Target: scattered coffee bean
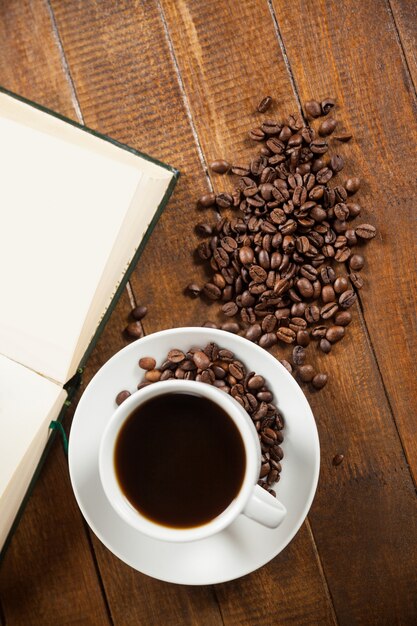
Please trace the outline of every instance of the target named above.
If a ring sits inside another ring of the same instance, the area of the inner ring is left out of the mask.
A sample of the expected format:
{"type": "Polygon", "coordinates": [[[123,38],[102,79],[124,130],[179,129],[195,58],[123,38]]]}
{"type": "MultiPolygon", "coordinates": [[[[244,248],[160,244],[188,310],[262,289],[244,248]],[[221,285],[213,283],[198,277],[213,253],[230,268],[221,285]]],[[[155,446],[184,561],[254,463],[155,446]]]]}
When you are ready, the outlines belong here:
{"type": "Polygon", "coordinates": [[[257,111],[261,113],[265,113],[271,106],[273,101],[272,97],[268,96],[265,96],[260,102],[257,107],[257,111]]]}
{"type": "Polygon", "coordinates": [[[347,179],[344,186],[346,190],[349,194],[353,194],[357,192],[359,190],[360,186],[360,179],[357,177],[353,177],[348,179],[347,179]]]}
{"type": "Polygon", "coordinates": [[[334,285],[334,290],[337,294],[341,294],[349,288],[349,284],[347,278],[345,277],[338,277],[335,282],[334,285]]]}
{"type": "Polygon", "coordinates": [[[121,390],[117,395],[115,399],[116,404],[119,405],[123,403],[131,394],[130,392],[126,390],[121,390]]]}
{"type": "Polygon", "coordinates": [[[364,263],[365,261],[363,256],[359,254],[355,254],[350,257],[349,261],[349,265],[350,269],[355,271],[355,272],[360,270],[364,267],[364,263]]]}
{"type": "Polygon", "coordinates": [[[225,160],[214,160],[210,165],[211,170],[219,174],[224,174],[228,172],[230,168],[230,163],[229,163],[225,160]]]}
{"type": "Polygon", "coordinates": [[[352,139],[352,135],[351,134],[346,132],[347,133],[339,133],[332,137],[338,141],[343,142],[347,142],[351,140],[352,139]]]}
{"type": "Polygon", "coordinates": [[[199,198],[198,203],[197,203],[200,208],[208,208],[212,206],[214,206],[216,198],[215,194],[211,192],[203,195],[199,198]]]}
{"type": "Polygon", "coordinates": [[[200,293],[201,292],[201,288],[195,283],[190,283],[187,287],[186,289],[188,294],[193,297],[197,297],[200,293]]]}
{"type": "Polygon", "coordinates": [[[300,347],[299,345],[294,347],[293,352],[293,359],[294,365],[299,366],[303,365],[305,362],[306,357],[306,353],[305,349],[301,346],[300,347]]]}
{"type": "Polygon", "coordinates": [[[319,373],[314,376],[312,380],[312,384],[315,389],[319,390],[323,388],[327,383],[328,378],[326,374],[324,373],[319,373]]]}
{"type": "Polygon", "coordinates": [[[333,133],[337,125],[337,121],[333,118],[328,118],[322,122],[320,126],[318,131],[320,136],[327,136],[333,133]]]}
{"type": "Polygon", "coordinates": [[[333,465],[336,466],[340,465],[343,461],[344,459],[344,455],[339,453],[340,454],[335,455],[332,461],[333,465]]]}
{"type": "Polygon", "coordinates": [[[298,372],[301,381],[306,382],[310,382],[314,379],[315,373],[313,367],[310,365],[303,365],[299,367],[298,372]]]}
{"type": "Polygon", "coordinates": [[[154,358],[152,357],[142,357],[139,361],[139,367],[146,370],[153,370],[156,366],[156,362],[154,358]]]}
{"type": "Polygon", "coordinates": [[[126,326],[125,331],[129,337],[133,339],[137,339],[143,337],[144,334],[142,326],[140,322],[139,321],[135,321],[130,323],[126,326]]]}
{"type": "Polygon", "coordinates": [[[327,115],[331,109],[335,106],[335,100],[331,98],[325,98],[321,103],[321,107],[323,115],[327,115]]]}
{"type": "Polygon", "coordinates": [[[344,337],[345,333],[345,330],[343,326],[339,326],[335,325],[329,327],[326,333],[326,339],[331,343],[335,343],[344,337]]]}
{"type": "Polygon", "coordinates": [[[132,317],[137,321],[141,320],[147,315],[148,309],[147,307],[143,305],[139,305],[134,308],[131,313],[132,317]]]}
{"type": "Polygon", "coordinates": [[[370,239],[374,238],[376,234],[376,230],[374,226],[367,224],[360,224],[362,225],[356,227],[355,232],[356,235],[362,239],[370,239]]]}
{"type": "Polygon", "coordinates": [[[352,314],[348,311],[341,311],[336,314],[334,320],[336,325],[341,326],[346,326],[351,323],[352,318],[352,314]]]}
{"type": "Polygon", "coordinates": [[[360,289],[362,288],[364,284],[364,280],[360,274],[353,272],[349,274],[349,278],[352,284],[356,289],[360,289]]]}
{"type": "Polygon", "coordinates": [[[316,118],[322,115],[322,109],[320,103],[314,100],[312,100],[310,101],[305,102],[304,107],[305,111],[307,115],[313,118],[316,118]]]}
{"type": "Polygon", "coordinates": [[[327,354],[331,351],[332,345],[327,339],[324,338],[320,340],[319,345],[320,348],[323,353],[327,354]]]}

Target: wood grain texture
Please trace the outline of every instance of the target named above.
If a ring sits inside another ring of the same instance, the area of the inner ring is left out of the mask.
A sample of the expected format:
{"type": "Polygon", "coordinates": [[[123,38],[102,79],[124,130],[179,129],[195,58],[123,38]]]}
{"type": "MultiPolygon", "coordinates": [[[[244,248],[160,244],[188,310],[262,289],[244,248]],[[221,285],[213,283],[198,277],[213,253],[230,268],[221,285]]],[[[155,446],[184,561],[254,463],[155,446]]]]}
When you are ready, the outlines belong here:
{"type": "MultiPolygon", "coordinates": [[[[1,566],[0,573],[0,593],[4,622],[7,626],[63,624],[75,623],[104,625],[108,623],[106,607],[82,519],[73,497],[68,476],[67,463],[57,439],[1,566]]],[[[1,3],[0,36],[0,85],[76,119],[72,103],[72,97],[46,6],[42,1],[22,2],[6,1],[1,3]]]]}
{"type": "Polygon", "coordinates": [[[417,4],[412,0],[387,0],[393,15],[403,51],[413,83],[415,93],[417,89],[417,4]]]}
{"type": "MultiPolygon", "coordinates": [[[[148,332],[171,326],[198,325],[208,314],[203,302],[186,300],[182,294],[183,287],[196,274],[192,262],[192,252],[197,240],[192,234],[193,226],[200,216],[194,205],[195,198],[207,188],[206,176],[199,162],[199,157],[156,3],[137,4],[134,11],[126,5],[115,4],[103,15],[92,2],[76,8],[60,2],[52,3],[86,122],[180,167],[182,175],[174,196],[153,234],[132,280],[136,297],[149,306],[149,314],[143,323],[148,332]],[[136,66],[138,57],[146,70],[143,75],[136,66]],[[126,103],[122,109],[113,108],[115,102],[126,103]],[[94,121],[89,120],[89,110],[94,111],[94,121]],[[90,75],[94,77],[94,86],[89,83],[90,75]],[[160,125],[165,118],[168,125],[160,125]]],[[[203,592],[152,581],[122,565],[99,544],[95,542],[99,563],[115,623],[154,623],[156,609],[173,623],[195,623],[200,610],[205,617],[202,623],[217,623],[219,615],[214,595],[207,589],[203,592]],[[122,594],[124,599],[122,604],[118,599],[122,594]]],[[[278,558],[263,573],[263,583],[271,588],[279,575],[283,585],[270,604],[276,611],[280,604],[287,606],[290,615],[296,612],[301,601],[307,600],[312,613],[304,619],[332,624],[331,608],[310,538],[305,532],[298,539],[298,549],[291,549],[292,571],[284,571],[278,558]]],[[[254,597],[243,598],[236,591],[234,603],[249,607],[254,597]]],[[[260,573],[251,576],[254,586],[260,573]]]]}
{"type": "MultiPolygon", "coordinates": [[[[331,382],[321,394],[309,395],[319,424],[324,464],[318,492],[310,517],[338,618],[345,623],[359,623],[369,618],[373,624],[384,616],[388,621],[398,615],[409,616],[417,610],[412,590],[415,583],[416,502],[412,483],[375,359],[367,339],[366,328],[358,315],[342,345],[336,347],[328,359],[313,353],[309,359],[318,368],[331,372],[331,382]],[[347,456],[344,465],[336,470],[330,462],[339,450],[347,456]],[[394,600],[389,592],[398,580],[402,581],[401,592],[394,600]],[[393,536],[401,538],[387,550],[393,536]],[[365,576],[368,581],[367,588],[360,582],[365,576]],[[402,559],[392,558],[401,553],[402,559]]],[[[264,94],[276,96],[278,113],[289,112],[296,104],[272,22],[268,22],[268,10],[259,3],[236,4],[232,15],[225,3],[171,2],[161,0],[185,89],[203,150],[208,161],[215,157],[246,159],[253,150],[244,139],[246,130],[254,124],[253,106],[264,94]],[[240,96],[243,83],[245,93],[252,92],[251,105],[245,110],[240,96]],[[245,56],[235,44],[245,40],[245,56]],[[204,113],[210,111],[213,127],[208,125],[204,113]],[[273,74],[270,67],[271,57],[275,62],[273,74]]],[[[301,3],[295,12],[290,31],[288,26],[294,5],[285,5],[288,34],[301,64],[312,55],[309,50],[310,40],[295,38],[292,34],[302,32],[305,4],[301,3]]],[[[370,293],[374,294],[373,307],[378,310],[377,302],[383,289],[381,271],[380,282],[365,288],[364,301],[370,293]]],[[[368,176],[370,168],[364,160],[357,159],[357,166],[368,176]]],[[[379,242],[372,242],[367,253],[371,260],[379,242]]],[[[225,179],[217,177],[212,180],[219,190],[225,179]]],[[[329,92],[322,89],[311,92],[321,98],[329,92]]],[[[365,125],[361,130],[367,141],[372,142],[365,125]]],[[[332,46],[323,46],[317,41],[316,46],[325,53],[332,46]]],[[[347,63],[341,58],[338,63],[342,73],[347,63]]],[[[291,65],[294,76],[298,81],[298,66],[291,65]]],[[[376,267],[370,263],[369,275],[377,273],[376,267]]],[[[320,79],[320,67],[311,72],[320,79]]],[[[412,370],[406,353],[404,365],[412,370]]],[[[340,31],[333,27],[337,44],[340,31]]],[[[329,93],[339,96],[340,86],[329,93]]],[[[410,117],[411,110],[409,102],[406,114],[410,117]]],[[[333,67],[326,70],[330,75],[335,72],[333,67]]],[[[356,151],[352,151],[352,161],[357,158],[356,151]]],[[[400,313],[392,311],[393,320],[400,313]]],[[[343,102],[350,113],[349,102],[343,102]]],[[[315,4],[311,3],[311,13],[315,10],[315,4]]],[[[402,230],[406,239],[405,222],[402,230]]]]}

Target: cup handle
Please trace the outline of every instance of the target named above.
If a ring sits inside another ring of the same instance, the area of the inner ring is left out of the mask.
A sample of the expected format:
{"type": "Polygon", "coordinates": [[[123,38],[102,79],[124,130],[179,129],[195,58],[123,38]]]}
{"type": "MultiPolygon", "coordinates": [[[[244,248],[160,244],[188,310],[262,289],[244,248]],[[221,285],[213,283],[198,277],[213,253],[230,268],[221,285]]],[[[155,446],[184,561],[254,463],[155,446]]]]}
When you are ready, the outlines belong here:
{"type": "Polygon", "coordinates": [[[269,528],[274,528],[278,527],[286,516],[287,511],[284,505],[282,504],[264,489],[258,485],[255,485],[250,500],[242,512],[244,515],[269,528]]]}

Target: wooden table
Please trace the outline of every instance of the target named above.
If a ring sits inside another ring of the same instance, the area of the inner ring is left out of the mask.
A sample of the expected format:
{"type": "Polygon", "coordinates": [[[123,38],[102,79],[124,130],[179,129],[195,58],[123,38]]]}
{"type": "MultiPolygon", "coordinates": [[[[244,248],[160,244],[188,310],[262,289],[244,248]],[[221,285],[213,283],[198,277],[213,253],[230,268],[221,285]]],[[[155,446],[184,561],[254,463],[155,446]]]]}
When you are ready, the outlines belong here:
{"type": "Polygon", "coordinates": [[[150,311],[143,324],[146,333],[173,326],[197,325],[214,316],[203,302],[184,298],[183,286],[203,273],[193,266],[191,255],[197,241],[192,229],[199,217],[194,200],[209,188],[220,189],[228,182],[208,171],[206,164],[219,156],[242,162],[254,151],[245,135],[258,117],[254,111],[260,98],[269,93],[278,101],[274,113],[286,115],[310,97],[334,96],[338,101],[337,119],[356,139],[339,149],[348,158],[347,173],[361,172],[364,181],[359,197],[367,218],[378,226],[378,236],[366,250],[365,285],[346,339],[327,356],[312,354],[313,363],[331,374],[330,382],[320,394],[308,394],[317,422],[322,446],[322,466],[318,490],[310,514],[295,539],[278,557],[255,573],[224,585],[187,587],[163,583],[136,572],[114,557],[88,529],[77,507],[69,484],[67,463],[60,442],[56,441],[0,570],[0,623],[9,626],[84,624],[247,626],[281,624],[417,624],[417,428],[414,377],[416,319],[413,298],[415,271],[415,174],[417,61],[415,56],[416,6],[411,0],[291,0],[151,0],[135,1],[3,0],[0,4],[0,84],[180,168],[182,177],[88,365],[85,384],[107,359],[127,343],[121,332],[134,302],[147,303],[150,311]],[[335,453],[346,455],[339,467],[331,465],[335,453]]]}

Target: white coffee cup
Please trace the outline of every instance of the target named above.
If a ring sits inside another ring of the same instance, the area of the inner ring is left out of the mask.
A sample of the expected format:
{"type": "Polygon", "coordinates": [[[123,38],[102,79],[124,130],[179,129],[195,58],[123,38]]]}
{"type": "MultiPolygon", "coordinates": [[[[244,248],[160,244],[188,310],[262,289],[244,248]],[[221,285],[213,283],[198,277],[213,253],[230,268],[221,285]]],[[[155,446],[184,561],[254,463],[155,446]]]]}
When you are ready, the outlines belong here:
{"type": "Polygon", "coordinates": [[[257,432],[249,415],[231,396],[213,386],[189,380],[168,380],[144,387],[127,398],[116,410],[109,421],[102,435],[99,452],[99,472],[104,491],[109,501],[119,516],[138,531],[156,539],[178,542],[190,541],[202,539],[221,531],[231,524],[240,514],[244,515],[269,528],[276,528],[283,520],[286,514],[286,509],[280,502],[257,484],[261,462],[261,452],[257,432]],[[123,493],[117,480],[114,461],[114,451],[118,435],[126,419],[140,405],[157,396],[169,393],[181,393],[195,395],[210,400],[222,408],[233,421],[240,433],[244,446],[246,457],[246,468],[239,493],[223,512],[205,524],[190,528],[174,528],[156,523],[141,514],[129,501],[123,493]]]}

